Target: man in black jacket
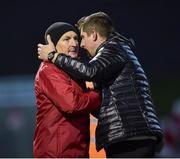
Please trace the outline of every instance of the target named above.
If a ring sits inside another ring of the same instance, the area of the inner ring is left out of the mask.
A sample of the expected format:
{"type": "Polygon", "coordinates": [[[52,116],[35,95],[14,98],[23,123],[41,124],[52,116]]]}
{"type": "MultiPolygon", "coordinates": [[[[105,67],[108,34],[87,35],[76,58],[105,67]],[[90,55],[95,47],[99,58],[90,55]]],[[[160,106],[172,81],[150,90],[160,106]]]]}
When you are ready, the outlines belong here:
{"type": "MultiPolygon", "coordinates": [[[[81,33],[81,47],[87,50],[89,54],[92,58],[89,64],[85,64],[75,59],[68,57],[63,54],[53,53],[54,57],[51,61],[60,68],[77,78],[95,82],[95,89],[102,89],[102,104],[98,116],[98,124],[96,130],[96,147],[98,151],[104,147],[107,157],[154,157],[156,147],[162,140],[162,130],[159,123],[152,100],[148,81],[144,71],[133,51],[133,44],[130,40],[115,32],[110,17],[106,14],[102,12],[98,12],[82,18],[78,22],[78,27],[81,33]]],[[[53,54],[47,51],[51,50],[54,51],[54,47],[51,41],[50,37],[48,37],[48,45],[39,44],[38,58],[44,60],[48,60],[48,57],[53,54]]]]}

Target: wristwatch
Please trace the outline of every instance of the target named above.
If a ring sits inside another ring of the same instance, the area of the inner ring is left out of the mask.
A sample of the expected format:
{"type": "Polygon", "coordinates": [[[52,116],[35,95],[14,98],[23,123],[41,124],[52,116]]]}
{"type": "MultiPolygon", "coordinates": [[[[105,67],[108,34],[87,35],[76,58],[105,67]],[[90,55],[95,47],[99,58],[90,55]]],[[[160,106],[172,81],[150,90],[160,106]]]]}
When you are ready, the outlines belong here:
{"type": "Polygon", "coordinates": [[[48,54],[48,60],[51,61],[52,61],[53,57],[54,59],[54,54],[57,52],[53,51],[49,53],[48,54]]]}

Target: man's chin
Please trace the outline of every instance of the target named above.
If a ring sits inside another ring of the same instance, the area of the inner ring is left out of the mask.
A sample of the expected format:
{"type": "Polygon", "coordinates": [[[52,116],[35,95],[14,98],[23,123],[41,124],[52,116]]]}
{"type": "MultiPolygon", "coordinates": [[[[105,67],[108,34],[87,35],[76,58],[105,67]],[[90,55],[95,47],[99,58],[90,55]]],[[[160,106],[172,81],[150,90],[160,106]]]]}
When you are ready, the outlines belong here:
{"type": "Polygon", "coordinates": [[[91,58],[93,57],[89,51],[87,50],[85,50],[88,57],[91,58]]]}
{"type": "Polygon", "coordinates": [[[78,57],[78,53],[76,52],[70,52],[67,54],[73,58],[77,58],[78,57]]]}
{"type": "Polygon", "coordinates": [[[87,54],[90,59],[93,58],[93,57],[88,51],[87,54]]]}

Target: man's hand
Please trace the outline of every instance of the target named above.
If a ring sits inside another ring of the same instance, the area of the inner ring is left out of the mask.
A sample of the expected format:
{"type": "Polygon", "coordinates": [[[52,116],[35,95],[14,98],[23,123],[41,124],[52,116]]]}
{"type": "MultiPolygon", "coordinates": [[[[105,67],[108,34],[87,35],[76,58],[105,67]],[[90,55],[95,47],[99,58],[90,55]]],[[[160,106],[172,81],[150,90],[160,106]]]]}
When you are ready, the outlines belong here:
{"type": "Polygon", "coordinates": [[[48,43],[47,45],[39,44],[38,45],[38,50],[37,48],[38,52],[38,58],[44,61],[48,61],[48,53],[53,52],[51,51],[55,51],[55,47],[51,39],[50,35],[47,35],[47,39],[48,43]]]}
{"type": "Polygon", "coordinates": [[[84,82],[86,83],[86,88],[92,90],[94,90],[94,87],[93,82],[89,82],[88,81],[84,82]]]}

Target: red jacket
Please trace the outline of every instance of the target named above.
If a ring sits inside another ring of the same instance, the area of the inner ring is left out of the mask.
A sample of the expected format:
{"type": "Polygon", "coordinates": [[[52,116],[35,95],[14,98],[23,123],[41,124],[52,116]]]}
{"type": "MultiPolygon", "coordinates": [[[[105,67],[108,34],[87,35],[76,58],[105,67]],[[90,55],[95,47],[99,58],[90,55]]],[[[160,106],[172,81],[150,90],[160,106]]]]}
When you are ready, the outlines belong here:
{"type": "Polygon", "coordinates": [[[42,62],[35,79],[35,90],[37,110],[36,117],[36,126],[33,147],[34,145],[34,157],[72,157],[76,158],[89,156],[89,113],[100,108],[100,97],[98,93],[94,91],[85,92],[83,88],[76,82],[70,78],[70,76],[63,71],[57,68],[55,65],[48,62],[42,62]]]}

